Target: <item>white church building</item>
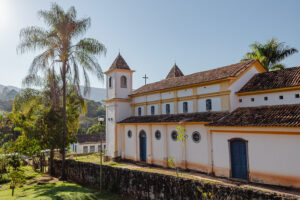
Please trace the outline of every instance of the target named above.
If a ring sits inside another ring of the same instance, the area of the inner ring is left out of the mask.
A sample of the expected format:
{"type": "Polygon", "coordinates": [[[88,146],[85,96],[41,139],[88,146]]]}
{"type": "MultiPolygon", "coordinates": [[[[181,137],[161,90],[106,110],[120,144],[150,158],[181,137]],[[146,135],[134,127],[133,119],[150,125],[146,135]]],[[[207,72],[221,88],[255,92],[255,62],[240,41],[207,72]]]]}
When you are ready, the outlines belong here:
{"type": "Polygon", "coordinates": [[[222,177],[242,179],[254,182],[300,188],[300,67],[296,67],[278,71],[267,72],[259,61],[253,60],[238,63],[206,71],[185,75],[181,71],[175,64],[164,80],[144,85],[136,90],[132,90],[133,72],[119,53],[107,72],[105,72],[107,79],[106,122],[107,154],[109,158],[120,158],[164,167],[168,167],[168,159],[172,157],[180,168],[195,170],[222,177]],[[185,146],[177,141],[176,126],[184,127],[188,136],[185,146]]]}

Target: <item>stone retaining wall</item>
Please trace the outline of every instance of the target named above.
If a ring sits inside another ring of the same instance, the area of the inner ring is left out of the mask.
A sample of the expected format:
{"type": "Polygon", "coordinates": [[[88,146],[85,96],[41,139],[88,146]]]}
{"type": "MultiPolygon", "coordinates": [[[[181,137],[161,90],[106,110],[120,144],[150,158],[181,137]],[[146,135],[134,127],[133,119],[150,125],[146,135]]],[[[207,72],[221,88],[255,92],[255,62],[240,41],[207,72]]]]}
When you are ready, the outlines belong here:
{"type": "MultiPolygon", "coordinates": [[[[111,191],[125,196],[129,196],[133,199],[142,200],[146,199],[157,200],[167,199],[174,200],[186,200],[211,199],[207,197],[212,193],[212,199],[227,199],[229,200],[234,199],[238,200],[255,199],[297,199],[290,196],[282,196],[278,194],[269,192],[264,192],[257,190],[243,188],[236,186],[229,186],[215,183],[189,179],[185,178],[179,178],[172,176],[154,173],[138,171],[115,167],[103,166],[103,189],[111,191]]],[[[66,171],[68,179],[82,185],[99,188],[99,176],[100,166],[95,164],[89,163],[79,162],[72,160],[66,160],[66,171]]],[[[54,160],[54,171],[56,178],[61,175],[61,160],[54,160]]]]}

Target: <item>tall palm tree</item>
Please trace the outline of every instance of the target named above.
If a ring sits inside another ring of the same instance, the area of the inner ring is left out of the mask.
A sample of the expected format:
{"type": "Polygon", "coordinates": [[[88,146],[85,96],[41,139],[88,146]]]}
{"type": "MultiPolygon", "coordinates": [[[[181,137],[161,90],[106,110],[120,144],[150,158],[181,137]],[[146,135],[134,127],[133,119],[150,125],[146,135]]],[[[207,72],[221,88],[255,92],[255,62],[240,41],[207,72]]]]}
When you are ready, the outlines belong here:
{"type": "Polygon", "coordinates": [[[256,42],[250,45],[252,52],[249,52],[245,54],[242,60],[243,61],[252,59],[256,59],[260,61],[267,71],[271,71],[283,69],[285,68],[285,65],[281,63],[280,62],[287,57],[299,51],[295,48],[291,48],[284,43],[280,41],[279,43],[277,39],[272,38],[272,39],[263,44],[256,42]]]}
{"type": "MultiPolygon", "coordinates": [[[[66,114],[66,88],[70,83],[73,87],[73,90],[80,95],[80,77],[79,66],[81,66],[84,82],[84,94],[88,94],[90,82],[89,81],[88,72],[91,72],[97,75],[98,79],[103,80],[103,73],[99,64],[95,56],[106,53],[106,49],[104,45],[95,39],[91,38],[78,39],[85,33],[90,26],[91,22],[90,18],[77,19],[77,13],[74,7],[70,7],[66,12],[58,4],[52,3],[50,10],[42,10],[37,13],[44,21],[48,27],[47,29],[34,26],[22,29],[20,33],[20,43],[17,49],[19,53],[24,53],[28,51],[42,50],[42,53],[35,57],[29,69],[29,73],[24,80],[24,83],[29,85],[36,81],[38,72],[46,73],[50,70],[56,70],[60,75],[62,82],[62,88],[60,88],[62,92],[63,122],[64,126],[63,131],[63,141],[66,140],[67,125],[66,114]]],[[[65,168],[65,146],[63,146],[62,153],[62,179],[66,179],[65,168]]]]}

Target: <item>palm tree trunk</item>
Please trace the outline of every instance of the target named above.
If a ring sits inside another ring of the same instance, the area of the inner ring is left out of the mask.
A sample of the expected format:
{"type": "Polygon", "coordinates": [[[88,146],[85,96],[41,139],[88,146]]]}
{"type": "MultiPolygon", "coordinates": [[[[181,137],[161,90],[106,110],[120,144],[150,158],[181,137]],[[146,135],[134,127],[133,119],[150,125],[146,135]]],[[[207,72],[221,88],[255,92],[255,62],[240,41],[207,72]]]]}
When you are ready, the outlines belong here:
{"type": "Polygon", "coordinates": [[[62,74],[63,88],[63,136],[62,153],[62,174],[61,178],[62,180],[66,180],[65,165],[65,150],[66,136],[67,128],[66,111],[66,62],[63,62],[62,74]]]}

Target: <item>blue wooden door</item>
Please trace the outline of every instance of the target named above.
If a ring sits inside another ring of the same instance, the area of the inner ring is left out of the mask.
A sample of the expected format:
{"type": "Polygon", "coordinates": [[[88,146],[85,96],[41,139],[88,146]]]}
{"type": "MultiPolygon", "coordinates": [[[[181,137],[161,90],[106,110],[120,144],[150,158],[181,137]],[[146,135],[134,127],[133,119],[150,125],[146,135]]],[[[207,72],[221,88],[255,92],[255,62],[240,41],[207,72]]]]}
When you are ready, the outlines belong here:
{"type": "Polygon", "coordinates": [[[234,140],[230,142],[231,163],[232,178],[247,179],[248,179],[248,172],[247,155],[246,142],[241,140],[234,140]]]}
{"type": "Polygon", "coordinates": [[[142,132],[141,130],[139,139],[140,141],[140,161],[145,162],[146,162],[146,134],[143,130],[142,132]]]}

